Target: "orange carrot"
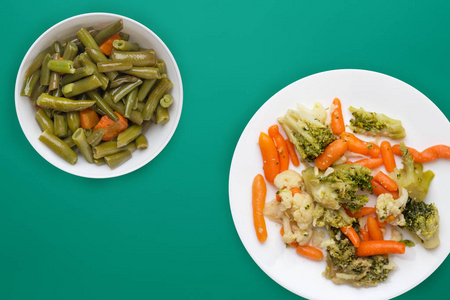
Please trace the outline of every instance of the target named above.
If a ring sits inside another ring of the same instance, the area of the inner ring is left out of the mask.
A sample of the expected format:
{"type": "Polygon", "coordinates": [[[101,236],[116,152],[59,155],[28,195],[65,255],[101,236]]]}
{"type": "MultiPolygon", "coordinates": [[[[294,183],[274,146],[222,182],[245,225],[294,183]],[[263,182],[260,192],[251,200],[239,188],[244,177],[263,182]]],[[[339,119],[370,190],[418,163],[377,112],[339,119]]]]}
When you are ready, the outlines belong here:
{"type": "Polygon", "coordinates": [[[279,202],[283,201],[282,200],[281,195],[280,197],[279,193],[276,193],[276,200],[279,202]]]}
{"type": "MultiPolygon", "coordinates": [[[[407,147],[411,155],[415,162],[420,163],[424,163],[433,161],[439,159],[439,158],[450,159],[450,147],[445,145],[436,145],[428,148],[421,152],[420,152],[413,148],[407,147]]],[[[399,145],[393,145],[392,149],[395,155],[401,155],[401,151],[399,145]]]]}
{"type": "Polygon", "coordinates": [[[278,158],[278,153],[274,143],[272,139],[265,133],[261,132],[259,139],[259,144],[263,160],[263,166],[265,177],[268,182],[273,183],[274,179],[279,172],[280,168],[278,158]]]}
{"type": "Polygon", "coordinates": [[[280,165],[280,172],[282,172],[289,169],[289,154],[287,149],[286,142],[282,135],[280,133],[278,129],[278,124],[277,126],[276,124],[269,127],[268,132],[269,136],[273,139],[278,153],[278,157],[280,165]]]}
{"type": "Polygon", "coordinates": [[[298,246],[296,250],[297,254],[309,259],[318,261],[323,259],[323,252],[319,249],[315,247],[306,245],[304,246],[298,246]]]}
{"type": "Polygon", "coordinates": [[[291,194],[294,195],[298,193],[301,194],[301,192],[300,188],[296,187],[292,188],[289,190],[293,193],[291,194]]]}
{"type": "Polygon", "coordinates": [[[340,99],[336,98],[332,101],[335,107],[333,111],[331,113],[331,128],[334,134],[339,136],[340,135],[345,131],[345,125],[343,116],[342,111],[340,99]]]}
{"type": "Polygon", "coordinates": [[[290,159],[292,162],[294,166],[298,167],[300,163],[295,149],[293,145],[290,141],[291,140],[287,139],[285,140],[286,144],[290,159]]]}
{"type": "Polygon", "coordinates": [[[381,151],[381,155],[387,172],[391,173],[392,172],[393,172],[396,167],[396,164],[393,152],[391,146],[391,144],[387,141],[383,141],[380,146],[381,151]]]}
{"type": "Polygon", "coordinates": [[[395,217],[391,215],[385,219],[386,223],[389,223],[395,219],[395,217]]]}
{"type": "Polygon", "coordinates": [[[374,188],[373,189],[373,193],[377,195],[385,194],[386,193],[390,193],[393,197],[394,199],[398,199],[399,197],[399,193],[400,192],[396,191],[391,192],[386,189],[377,181],[373,179],[372,178],[371,182],[374,188]]]}
{"type": "Polygon", "coordinates": [[[395,181],[393,180],[387,175],[381,171],[379,171],[373,179],[373,180],[377,181],[387,190],[391,192],[397,191],[398,189],[398,187],[395,181]]]}
{"type": "Polygon", "coordinates": [[[353,162],[355,163],[370,169],[374,169],[380,167],[382,164],[383,166],[383,159],[380,157],[376,157],[378,158],[364,159],[353,162]]]}
{"type": "Polygon", "coordinates": [[[263,211],[265,205],[265,201],[267,190],[266,184],[262,175],[258,174],[254,178],[252,186],[252,199],[253,215],[254,225],[256,233],[258,239],[262,244],[267,238],[267,233],[265,221],[263,211]]]}
{"type": "Polygon", "coordinates": [[[343,233],[348,237],[355,247],[359,247],[361,241],[358,235],[354,229],[353,227],[349,226],[347,227],[342,227],[340,228],[343,233]]]}
{"type": "Polygon", "coordinates": [[[81,127],[85,129],[90,129],[97,125],[97,124],[99,121],[99,117],[97,113],[89,108],[86,109],[79,112],[80,120],[81,127]]]}
{"type": "Polygon", "coordinates": [[[334,141],[325,148],[324,152],[317,157],[315,161],[316,166],[321,170],[325,170],[330,166],[344,154],[347,150],[347,143],[345,140],[339,139],[334,141]]]}
{"type": "MultiPolygon", "coordinates": [[[[296,249],[299,245],[298,243],[294,241],[294,242],[289,243],[289,246],[296,249]]],[[[282,237],[284,234],[284,226],[282,226],[280,230],[280,233],[282,237]]]]}
{"type": "Polygon", "coordinates": [[[359,257],[371,256],[375,255],[388,254],[405,254],[405,244],[399,242],[388,240],[377,240],[375,241],[369,241],[361,242],[360,247],[357,248],[356,255],[359,257]]]}
{"type": "Polygon", "coordinates": [[[363,228],[360,228],[360,232],[361,242],[370,241],[370,236],[368,230],[363,228]]]}
{"type": "Polygon", "coordinates": [[[370,238],[372,239],[370,240],[383,240],[383,234],[379,226],[377,221],[373,216],[369,216],[367,219],[367,224],[370,238]]]}
{"type": "Polygon", "coordinates": [[[359,218],[372,214],[376,212],[376,209],[373,207],[362,207],[360,210],[360,211],[352,213],[352,212],[346,209],[346,212],[348,216],[355,218],[359,218]]]}
{"type": "Polygon", "coordinates": [[[104,54],[109,56],[111,53],[113,48],[113,44],[114,40],[121,40],[121,38],[119,34],[115,34],[113,35],[102,42],[99,47],[100,49],[104,54]]]}
{"type": "Polygon", "coordinates": [[[128,121],[121,115],[117,112],[114,113],[119,117],[119,121],[115,122],[112,120],[106,115],[103,116],[98,123],[94,128],[94,131],[100,128],[101,128],[105,129],[105,133],[102,139],[104,141],[108,141],[112,139],[118,135],[122,132],[127,129],[128,125],[128,121]]]}
{"type": "Polygon", "coordinates": [[[352,152],[364,155],[368,155],[372,157],[378,157],[380,153],[380,147],[373,143],[367,142],[364,141],[358,138],[354,135],[351,133],[345,132],[341,135],[341,139],[343,139],[347,141],[348,145],[348,150],[352,152]]]}

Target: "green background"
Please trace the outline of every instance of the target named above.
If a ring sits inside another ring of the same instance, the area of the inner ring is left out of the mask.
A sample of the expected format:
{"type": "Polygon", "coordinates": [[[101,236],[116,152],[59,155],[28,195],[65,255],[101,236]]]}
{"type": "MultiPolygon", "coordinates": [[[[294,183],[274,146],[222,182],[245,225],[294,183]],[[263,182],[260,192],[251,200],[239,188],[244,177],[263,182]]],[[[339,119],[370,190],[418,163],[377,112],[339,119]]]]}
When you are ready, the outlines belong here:
{"type": "MultiPolygon", "coordinates": [[[[450,60],[450,24],[449,19],[450,1],[346,1],[125,1],[13,1],[2,5],[0,23],[3,35],[0,49],[2,64],[0,97],[3,107],[0,111],[1,144],[0,213],[0,299],[275,299],[300,299],[273,281],[255,264],[242,245],[233,224],[228,201],[228,175],[234,148],[246,124],[261,105],[281,88],[303,77],[326,70],[345,68],[367,69],[391,75],[415,87],[431,99],[446,115],[450,117],[450,60]],[[141,22],[161,37],[177,60],[184,83],[184,104],[180,123],[171,141],[161,153],[146,166],[128,175],[104,180],[80,178],[61,171],[48,163],[32,148],[22,132],[15,113],[14,94],[15,77],[22,59],[30,46],[47,28],[69,17],[87,12],[107,12],[121,14],[141,22]]],[[[450,263],[448,258],[426,281],[397,299],[443,298],[449,281],[450,263]]]]}

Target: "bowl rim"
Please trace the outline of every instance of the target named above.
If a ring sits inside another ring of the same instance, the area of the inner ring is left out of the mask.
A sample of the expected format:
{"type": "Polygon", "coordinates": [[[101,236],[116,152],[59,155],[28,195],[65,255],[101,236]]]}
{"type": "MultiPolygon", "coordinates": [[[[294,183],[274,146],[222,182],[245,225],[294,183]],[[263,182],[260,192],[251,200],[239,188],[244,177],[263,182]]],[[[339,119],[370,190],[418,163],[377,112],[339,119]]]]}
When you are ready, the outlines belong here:
{"type": "Polygon", "coordinates": [[[96,179],[111,178],[117,177],[128,174],[143,167],[155,158],[167,145],[172,138],[178,126],[181,116],[183,105],[183,87],[181,74],[177,63],[171,51],[158,35],[146,26],[135,20],[125,16],[113,13],[97,12],[90,12],[76,15],[65,19],[55,24],[42,33],[33,43],[29,48],[24,56],[18,69],[15,84],[15,104],[16,114],[23,133],[28,141],[38,154],[53,166],[67,173],[77,176],[96,179]],[[143,158],[142,162],[133,167],[124,169],[120,171],[107,169],[109,172],[85,172],[83,173],[77,172],[77,169],[71,169],[72,165],[62,166],[57,165],[47,156],[36,148],[34,143],[37,143],[31,135],[24,128],[25,121],[20,114],[20,101],[24,98],[20,94],[23,82],[23,75],[25,66],[25,62],[34,51],[40,41],[58,27],[77,19],[93,17],[96,16],[103,16],[115,18],[120,18],[136,25],[146,31],[165,51],[170,60],[170,62],[173,66],[176,74],[171,80],[175,79],[177,87],[179,90],[179,99],[177,104],[179,107],[174,115],[171,115],[172,127],[162,143],[150,156],[143,158]]]}

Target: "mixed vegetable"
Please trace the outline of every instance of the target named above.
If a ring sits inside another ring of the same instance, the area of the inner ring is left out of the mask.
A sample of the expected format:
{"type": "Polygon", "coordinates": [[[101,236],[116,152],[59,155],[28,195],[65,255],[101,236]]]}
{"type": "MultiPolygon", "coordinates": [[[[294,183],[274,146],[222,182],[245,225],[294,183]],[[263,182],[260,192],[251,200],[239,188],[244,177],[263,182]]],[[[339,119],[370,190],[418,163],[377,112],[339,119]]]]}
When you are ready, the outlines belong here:
{"type": "Polygon", "coordinates": [[[123,32],[123,20],[119,19],[100,30],[82,27],[75,35],[61,42],[57,41],[39,54],[26,71],[21,95],[29,97],[37,109],[35,117],[43,133],[38,139],[72,165],[78,161],[77,148],[88,163],[107,164],[112,170],[130,159],[134,150],[147,148],[148,142],[142,132],[145,121],[151,121],[157,124],[166,124],[170,119],[168,107],[173,103],[173,97],[167,93],[174,85],[167,77],[164,60],[158,58],[154,50],[141,48],[138,43],[130,42],[129,35],[123,32]]]}
{"type": "Polygon", "coordinates": [[[302,106],[290,111],[277,119],[289,139],[284,139],[277,125],[270,126],[268,133],[261,132],[259,141],[263,162],[264,176],[258,173],[253,184],[253,212],[255,229],[259,240],[262,244],[268,237],[264,217],[281,225],[282,242],[297,250],[298,254],[313,260],[321,260],[326,252],[326,268],[323,275],[338,284],[347,284],[355,286],[374,286],[388,278],[388,273],[396,267],[387,254],[404,254],[407,248],[416,245],[412,241],[403,239],[402,230],[407,230],[417,243],[428,249],[439,246],[439,215],[437,207],[432,203],[424,202],[434,175],[431,170],[424,171],[422,163],[441,158],[450,159],[450,147],[443,145],[433,146],[420,153],[401,142],[393,147],[387,137],[392,140],[404,138],[406,134],[401,122],[385,115],[351,107],[349,109],[353,116],[348,127],[355,133],[376,137],[378,141],[364,141],[346,129],[340,100],[336,98],[331,105],[329,117],[322,104],[317,104],[310,110],[302,106]],[[265,202],[267,191],[266,181],[276,187],[277,191],[273,200],[265,202]],[[396,166],[395,155],[401,156],[403,168],[396,166]],[[300,167],[300,160],[304,166],[301,172],[289,168],[291,161],[294,167],[300,167]],[[369,193],[377,196],[375,204],[369,205],[369,193]],[[353,156],[361,157],[353,163],[347,159],[353,156]]]}

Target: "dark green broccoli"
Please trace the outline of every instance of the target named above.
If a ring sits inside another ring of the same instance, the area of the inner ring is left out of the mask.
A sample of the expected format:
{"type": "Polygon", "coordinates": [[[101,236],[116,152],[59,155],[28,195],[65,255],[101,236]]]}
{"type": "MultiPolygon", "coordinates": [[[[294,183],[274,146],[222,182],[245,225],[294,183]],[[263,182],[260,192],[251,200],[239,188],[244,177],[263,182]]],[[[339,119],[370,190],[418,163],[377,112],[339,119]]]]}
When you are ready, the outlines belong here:
{"type": "Polygon", "coordinates": [[[342,207],[337,210],[326,208],[321,205],[316,203],[314,210],[312,213],[313,217],[313,222],[314,226],[319,227],[330,227],[338,228],[351,226],[356,220],[355,218],[348,216],[344,209],[342,207]]]}
{"type": "Polygon", "coordinates": [[[298,151],[301,157],[309,161],[313,161],[318,156],[323,153],[325,147],[335,140],[336,138],[330,128],[314,116],[303,111],[288,110],[288,112],[283,117],[277,118],[290,140],[298,151]]]}
{"type": "Polygon", "coordinates": [[[320,203],[324,207],[336,210],[340,208],[342,203],[352,212],[356,212],[367,203],[369,199],[367,195],[356,193],[360,190],[367,190],[372,192],[373,187],[371,183],[371,170],[360,165],[356,164],[343,164],[335,167],[333,172],[327,176],[324,176],[324,172],[320,171],[316,174],[314,168],[308,168],[303,171],[302,174],[307,192],[311,195],[316,202],[320,203]]]}
{"type": "Polygon", "coordinates": [[[366,112],[363,108],[357,109],[353,107],[348,107],[354,118],[350,120],[350,127],[355,133],[359,133],[372,136],[380,136],[380,135],[389,137],[393,139],[400,139],[405,137],[406,135],[405,131],[402,125],[401,121],[390,118],[383,114],[378,114],[374,112],[366,112]]]}
{"type": "Polygon", "coordinates": [[[439,214],[435,204],[427,204],[422,201],[415,201],[410,198],[407,203],[403,212],[406,223],[405,227],[410,232],[414,239],[424,246],[425,248],[429,249],[437,247],[440,243],[439,234],[439,214]]]}
{"type": "Polygon", "coordinates": [[[412,198],[415,201],[423,201],[427,194],[431,182],[435,175],[430,169],[423,173],[423,165],[419,163],[415,163],[408,149],[402,141],[400,147],[402,155],[402,159],[403,169],[399,170],[395,170],[391,175],[398,185],[405,188],[408,192],[408,196],[412,198]]]}

